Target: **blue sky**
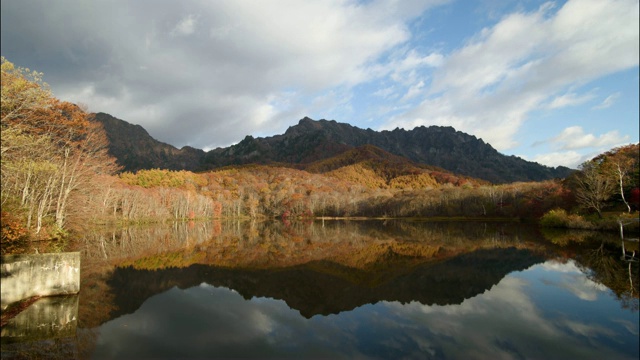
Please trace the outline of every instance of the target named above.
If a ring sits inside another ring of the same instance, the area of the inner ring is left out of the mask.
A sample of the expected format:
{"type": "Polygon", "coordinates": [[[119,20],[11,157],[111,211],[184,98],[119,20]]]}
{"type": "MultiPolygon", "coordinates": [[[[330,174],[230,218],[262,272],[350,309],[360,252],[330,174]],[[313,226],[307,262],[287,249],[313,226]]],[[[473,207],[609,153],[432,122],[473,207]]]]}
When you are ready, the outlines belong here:
{"type": "Polygon", "coordinates": [[[247,135],[261,137],[280,134],[306,116],[316,119],[330,119],[376,130],[436,125],[449,126],[483,139],[504,154],[515,155],[551,166],[563,165],[574,167],[590,157],[617,146],[638,142],[639,123],[639,4],[634,0],[508,1],[387,0],[261,1],[144,1],[18,0],[1,2],[1,55],[18,65],[41,71],[57,98],[87,105],[90,112],[104,112],[143,127],[155,138],[178,147],[188,145],[205,150],[236,143],[247,135]]]}

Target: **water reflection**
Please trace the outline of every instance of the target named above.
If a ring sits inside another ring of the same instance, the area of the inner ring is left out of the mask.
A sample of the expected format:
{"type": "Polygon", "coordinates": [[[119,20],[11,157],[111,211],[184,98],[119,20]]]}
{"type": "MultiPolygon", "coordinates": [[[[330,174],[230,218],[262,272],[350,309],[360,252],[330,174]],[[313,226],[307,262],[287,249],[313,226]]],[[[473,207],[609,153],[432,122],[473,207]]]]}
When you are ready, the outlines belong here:
{"type": "Polygon", "coordinates": [[[26,309],[10,320],[1,330],[2,338],[2,344],[18,342],[33,341],[44,339],[72,337],[75,333],[77,323],[78,301],[78,295],[72,295],[70,296],[57,296],[40,298],[26,309]]]}
{"type": "MultiPolygon", "coordinates": [[[[421,323],[428,324],[428,336],[432,352],[443,354],[448,358],[537,358],[552,359],[591,358],[608,359],[637,357],[638,332],[637,315],[621,312],[618,304],[611,297],[604,288],[588,281],[573,262],[562,264],[552,260],[532,267],[525,271],[513,273],[503,279],[498,285],[482,295],[465,301],[458,306],[425,306],[414,303],[407,306],[394,305],[397,310],[398,317],[409,323],[415,319],[421,323]],[[576,289],[581,295],[588,294],[588,301],[575,295],[576,289]],[[561,286],[550,287],[549,283],[561,286]]],[[[421,332],[415,332],[416,337],[422,336],[421,332]]]]}
{"type": "MultiPolygon", "coordinates": [[[[302,223],[182,223],[144,228],[138,227],[89,233],[74,248],[83,254],[77,337],[78,357],[109,358],[180,357],[214,357],[435,358],[638,358],[638,277],[638,263],[624,261],[619,238],[593,232],[575,233],[565,232],[541,233],[537,227],[519,223],[366,221],[358,222],[329,221],[302,223]]],[[[637,243],[625,244],[625,253],[637,251],[637,243]]]]}
{"type": "Polygon", "coordinates": [[[104,232],[97,231],[84,236],[78,250],[83,251],[84,258],[92,263],[104,261],[122,265],[123,261],[138,268],[180,267],[196,263],[233,267],[271,268],[302,264],[316,260],[332,260],[348,266],[360,268],[376,261],[387,252],[392,251],[387,256],[400,256],[417,258],[440,257],[481,248],[519,247],[543,249],[543,244],[534,244],[540,236],[533,227],[515,223],[474,223],[470,222],[412,223],[401,221],[328,221],[324,222],[296,223],[287,227],[282,222],[178,223],[172,226],[136,227],[104,232]]]}
{"type": "Polygon", "coordinates": [[[2,351],[1,355],[2,359],[17,358],[45,358],[52,359],[56,358],[65,359],[76,358],[78,354],[76,333],[78,320],[78,294],[68,296],[57,296],[40,298],[2,327],[1,334],[2,351]]]}
{"type": "Polygon", "coordinates": [[[495,285],[508,273],[524,269],[544,259],[530,251],[511,248],[497,248],[477,251],[434,262],[430,261],[410,266],[403,262],[398,263],[385,254],[385,269],[356,269],[328,261],[319,261],[291,267],[272,269],[235,269],[198,264],[183,268],[170,268],[159,271],[128,267],[116,269],[108,282],[115,294],[114,302],[118,310],[112,316],[134,311],[149,297],[173,287],[188,288],[203,282],[216,286],[231,288],[247,299],[254,297],[266,297],[283,300],[292,308],[298,310],[306,319],[316,315],[335,314],[380,301],[398,301],[404,303],[415,301],[425,304],[459,304],[464,300],[481,294],[495,285]]]}
{"type": "Polygon", "coordinates": [[[637,318],[623,312],[604,288],[589,282],[573,262],[563,264],[549,261],[506,276],[488,291],[455,305],[428,305],[417,302],[381,301],[335,315],[317,316],[305,319],[283,301],[267,297],[254,297],[248,299],[234,290],[205,283],[184,289],[174,287],[149,298],[134,313],[122,316],[103,325],[100,330],[100,337],[93,355],[97,358],[150,357],[286,357],[361,358],[574,358],[637,358],[638,332],[637,318]],[[557,284],[548,288],[547,283],[557,284]]]}

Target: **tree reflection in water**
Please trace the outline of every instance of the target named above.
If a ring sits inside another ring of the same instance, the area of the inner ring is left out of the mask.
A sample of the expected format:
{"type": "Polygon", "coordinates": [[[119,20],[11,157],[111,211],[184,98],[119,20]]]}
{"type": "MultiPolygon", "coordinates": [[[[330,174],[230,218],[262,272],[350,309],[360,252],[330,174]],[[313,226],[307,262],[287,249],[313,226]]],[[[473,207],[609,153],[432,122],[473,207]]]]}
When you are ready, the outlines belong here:
{"type": "Polygon", "coordinates": [[[639,299],[637,286],[639,278],[638,265],[638,261],[635,255],[635,250],[631,250],[631,256],[626,252],[624,239],[616,242],[610,241],[602,241],[599,246],[586,250],[583,255],[577,258],[581,263],[582,269],[592,281],[605,285],[612,291],[621,303],[623,307],[638,311],[639,307],[639,299]],[[619,256],[620,248],[625,249],[623,255],[619,256]]]}

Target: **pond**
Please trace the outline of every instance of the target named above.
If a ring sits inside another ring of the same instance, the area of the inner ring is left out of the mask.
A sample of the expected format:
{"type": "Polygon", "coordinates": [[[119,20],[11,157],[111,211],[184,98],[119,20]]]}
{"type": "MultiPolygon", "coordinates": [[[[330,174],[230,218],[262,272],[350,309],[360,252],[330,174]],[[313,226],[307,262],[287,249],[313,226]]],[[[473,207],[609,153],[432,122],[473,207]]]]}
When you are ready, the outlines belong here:
{"type": "Polygon", "coordinates": [[[532,225],[513,222],[416,222],[389,221],[322,221],[286,224],[279,222],[182,223],[150,227],[135,227],[90,233],[74,246],[83,254],[81,289],[73,316],[55,316],[68,319],[64,333],[44,339],[23,334],[38,325],[10,324],[3,328],[2,357],[43,357],[108,359],[143,358],[313,358],[528,359],[638,359],[638,262],[630,258],[638,243],[623,243],[613,235],[590,232],[544,232],[532,225]],[[76,327],[70,335],[68,323],[76,327]]]}

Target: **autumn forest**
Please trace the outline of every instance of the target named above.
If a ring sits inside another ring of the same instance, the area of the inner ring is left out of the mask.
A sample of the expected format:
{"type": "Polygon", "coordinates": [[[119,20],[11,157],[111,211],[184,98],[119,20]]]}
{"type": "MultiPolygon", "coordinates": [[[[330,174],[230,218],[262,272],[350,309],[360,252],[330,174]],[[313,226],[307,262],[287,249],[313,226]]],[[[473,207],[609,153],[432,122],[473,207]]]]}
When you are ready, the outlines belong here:
{"type": "Polygon", "coordinates": [[[2,57],[1,153],[2,157],[2,253],[19,251],[21,244],[42,239],[65,239],[92,226],[104,224],[138,223],[221,218],[279,218],[286,224],[301,218],[326,217],[375,217],[380,218],[423,217],[504,218],[541,222],[546,225],[595,229],[615,228],[615,220],[621,216],[636,217],[640,199],[639,161],[638,144],[613,149],[585,163],[567,178],[535,182],[518,182],[498,185],[431,166],[418,164],[367,145],[350,150],[329,159],[320,160],[301,168],[272,165],[253,165],[231,166],[200,172],[154,169],[124,172],[108,150],[108,140],[102,127],[84,107],[58,100],[43,81],[41,73],[17,66],[2,57]]]}

